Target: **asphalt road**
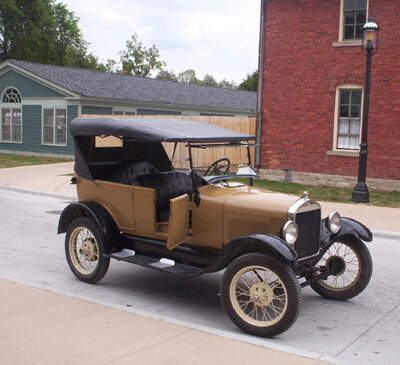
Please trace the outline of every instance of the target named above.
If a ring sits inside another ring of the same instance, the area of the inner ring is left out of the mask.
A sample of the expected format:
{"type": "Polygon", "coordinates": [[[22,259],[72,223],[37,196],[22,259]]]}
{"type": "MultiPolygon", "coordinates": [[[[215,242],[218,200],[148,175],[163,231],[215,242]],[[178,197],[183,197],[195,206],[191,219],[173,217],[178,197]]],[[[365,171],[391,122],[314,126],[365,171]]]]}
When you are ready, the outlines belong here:
{"type": "Polygon", "coordinates": [[[33,286],[149,316],[250,342],[277,348],[283,346],[312,355],[318,353],[335,359],[341,363],[376,364],[399,364],[400,354],[399,342],[400,334],[400,291],[399,280],[400,244],[399,240],[377,238],[369,245],[374,263],[374,272],[370,284],[362,294],[348,302],[336,302],[323,299],[309,288],[303,289],[303,305],[299,318],[292,328],[275,339],[261,339],[242,334],[223,312],[219,302],[219,273],[195,278],[187,278],[175,276],[121,262],[112,261],[108,275],[97,285],[89,285],[78,281],[69,270],[64,256],[64,235],[56,235],[59,213],[68,202],[53,197],[45,197],[0,190],[0,278],[33,286]]]}

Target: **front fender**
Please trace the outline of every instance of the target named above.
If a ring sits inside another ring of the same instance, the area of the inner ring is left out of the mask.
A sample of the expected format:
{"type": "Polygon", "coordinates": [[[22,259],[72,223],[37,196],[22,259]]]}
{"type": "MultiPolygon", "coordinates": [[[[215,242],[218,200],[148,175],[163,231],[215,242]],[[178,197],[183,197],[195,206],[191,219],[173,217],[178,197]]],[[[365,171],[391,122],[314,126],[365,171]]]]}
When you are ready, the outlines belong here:
{"type": "Polygon", "coordinates": [[[293,248],[287,244],[287,242],[276,236],[264,234],[251,234],[253,235],[244,236],[233,240],[227,244],[213,262],[207,267],[206,272],[213,272],[221,270],[227,266],[234,259],[239,256],[248,253],[262,253],[271,254],[283,260],[292,266],[294,265],[297,259],[297,254],[293,248]]]}
{"type": "Polygon", "coordinates": [[[339,232],[335,235],[330,232],[326,226],[326,222],[327,221],[323,220],[320,240],[321,242],[321,251],[324,252],[336,241],[340,241],[340,239],[352,237],[366,242],[371,242],[373,238],[372,232],[365,226],[361,223],[353,219],[345,217],[341,217],[341,228],[339,232]]]}

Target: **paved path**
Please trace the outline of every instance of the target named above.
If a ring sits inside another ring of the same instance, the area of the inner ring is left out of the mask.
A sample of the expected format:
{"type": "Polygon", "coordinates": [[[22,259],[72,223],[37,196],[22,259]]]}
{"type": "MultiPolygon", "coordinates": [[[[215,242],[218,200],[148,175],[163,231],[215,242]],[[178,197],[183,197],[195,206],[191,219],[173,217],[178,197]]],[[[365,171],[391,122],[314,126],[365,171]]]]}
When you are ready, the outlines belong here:
{"type": "Polygon", "coordinates": [[[252,363],[293,365],[297,364],[312,365],[321,362],[237,341],[157,320],[152,319],[81,300],[18,284],[0,279],[0,363],[9,365],[14,364],[122,364],[172,364],[176,365],[199,364],[235,364],[252,363]]]}
{"type": "MultiPolygon", "coordinates": [[[[220,339],[212,337],[196,340],[200,334],[188,328],[195,329],[266,347],[299,353],[318,359],[363,364],[398,364],[400,353],[398,342],[400,335],[400,288],[398,284],[398,263],[400,259],[400,245],[396,239],[377,239],[369,245],[374,262],[374,273],[370,285],[361,295],[348,302],[335,302],[322,299],[310,289],[303,290],[303,307],[298,320],[291,329],[275,339],[262,339],[245,335],[236,328],[221,309],[218,294],[220,274],[213,274],[195,278],[186,278],[173,276],[132,265],[113,261],[109,272],[99,285],[90,285],[77,281],[67,267],[63,250],[63,237],[55,234],[59,213],[67,202],[54,198],[35,196],[0,190],[0,221],[3,228],[0,232],[0,278],[41,288],[119,309],[172,323],[174,327],[170,329],[164,322],[154,323],[154,346],[147,352],[140,352],[143,356],[158,355],[158,363],[172,363],[173,356],[178,356],[179,351],[188,351],[187,363],[204,362],[221,363],[218,350],[220,339]],[[162,357],[165,350],[168,354],[165,362],[162,357]],[[176,324],[186,326],[175,328],[176,324]]],[[[51,339],[47,350],[56,357],[60,339],[56,339],[51,324],[43,324],[46,317],[38,310],[38,320],[34,315],[21,317],[14,327],[11,322],[14,303],[11,295],[1,295],[3,304],[11,312],[10,316],[0,317],[0,346],[20,348],[34,339],[33,347],[36,355],[45,353],[45,347],[40,348],[40,336],[51,339]]],[[[68,305],[55,309],[49,304],[49,321],[54,321],[57,329],[65,315],[65,351],[69,353],[75,349],[76,357],[87,356],[89,346],[74,335],[80,332],[74,327],[82,325],[90,335],[97,330],[101,334],[110,333],[110,352],[117,345],[111,327],[108,333],[104,328],[108,328],[100,319],[109,318],[86,309],[79,311],[80,304],[72,304],[72,314],[67,309],[68,305]]],[[[145,340],[136,348],[135,331],[126,326],[126,336],[120,335],[119,354],[146,348],[145,340]]],[[[137,326],[133,319],[130,323],[138,332],[147,330],[144,320],[139,317],[137,326]]],[[[24,299],[22,288],[14,300],[22,305],[15,313],[24,313],[24,299]]],[[[234,353],[236,346],[229,342],[225,351],[234,353]]],[[[46,310],[47,306],[40,302],[31,308],[46,310]]],[[[253,362],[250,348],[249,355],[240,361],[253,362]]],[[[156,361],[150,360],[136,363],[151,363],[156,361]]],[[[292,360],[285,357],[279,363],[292,360]]],[[[5,355],[4,349],[0,354],[5,355]]]]}

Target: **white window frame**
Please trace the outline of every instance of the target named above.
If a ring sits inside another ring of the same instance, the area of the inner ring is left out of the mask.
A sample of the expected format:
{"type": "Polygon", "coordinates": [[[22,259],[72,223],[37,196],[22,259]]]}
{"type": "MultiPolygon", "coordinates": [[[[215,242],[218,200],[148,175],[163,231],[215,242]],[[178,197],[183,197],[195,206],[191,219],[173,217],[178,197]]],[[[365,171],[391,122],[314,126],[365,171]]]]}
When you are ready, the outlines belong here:
{"type": "Polygon", "coordinates": [[[361,135],[363,119],[363,113],[364,93],[364,89],[362,86],[353,84],[343,84],[336,87],[335,102],[334,124],[333,143],[333,151],[342,152],[351,152],[358,153],[360,149],[350,149],[338,148],[338,136],[339,120],[340,98],[340,90],[357,89],[361,90],[361,105],[360,122],[360,126],[359,143],[361,143],[361,135]]]}
{"type": "Polygon", "coordinates": [[[67,119],[68,117],[67,112],[67,108],[63,107],[47,107],[43,106],[42,109],[41,133],[41,141],[42,145],[51,146],[60,146],[64,147],[67,146],[68,142],[68,123],[67,119]],[[64,110],[65,112],[65,116],[66,140],[65,144],[63,143],[56,143],[56,111],[59,110],[64,110]],[[53,110],[53,143],[45,142],[44,142],[43,138],[44,122],[45,114],[45,110],[53,110]]]}
{"type": "MultiPolygon", "coordinates": [[[[354,39],[346,40],[344,37],[344,1],[346,0],[341,0],[340,3],[340,10],[339,31],[339,35],[338,39],[340,44],[334,42],[334,46],[340,46],[338,45],[347,46],[361,46],[362,42],[362,39],[354,39]]],[[[366,9],[366,18],[368,18],[369,10],[369,0],[367,0],[366,9]]]]}
{"type": "Polygon", "coordinates": [[[126,110],[116,109],[114,110],[113,111],[113,115],[118,116],[118,115],[123,116],[135,116],[137,115],[137,111],[126,110]],[[119,114],[114,114],[117,113],[119,114]],[[133,114],[130,114],[131,113],[133,114]]]}
{"type": "Polygon", "coordinates": [[[22,96],[19,90],[14,86],[10,85],[5,88],[1,94],[0,105],[0,143],[4,143],[21,144],[23,143],[23,119],[22,100],[22,96]],[[3,109],[10,109],[12,114],[12,109],[20,109],[21,111],[21,140],[19,141],[12,141],[13,128],[13,124],[11,120],[10,129],[10,135],[11,139],[10,141],[6,140],[3,140],[2,130],[3,118],[3,109]],[[3,103],[3,99],[5,95],[6,92],[11,89],[14,89],[19,95],[19,97],[21,101],[21,103],[3,103]]]}
{"type": "Polygon", "coordinates": [[[23,119],[22,108],[22,104],[16,103],[1,103],[0,106],[0,143],[5,143],[22,144],[23,142],[23,119]],[[10,130],[10,136],[11,140],[3,140],[3,134],[2,136],[3,130],[2,126],[3,124],[3,109],[10,109],[11,111],[11,116],[13,113],[13,109],[20,109],[21,113],[21,140],[19,141],[14,141],[12,140],[13,130],[13,123],[11,119],[10,130]]]}

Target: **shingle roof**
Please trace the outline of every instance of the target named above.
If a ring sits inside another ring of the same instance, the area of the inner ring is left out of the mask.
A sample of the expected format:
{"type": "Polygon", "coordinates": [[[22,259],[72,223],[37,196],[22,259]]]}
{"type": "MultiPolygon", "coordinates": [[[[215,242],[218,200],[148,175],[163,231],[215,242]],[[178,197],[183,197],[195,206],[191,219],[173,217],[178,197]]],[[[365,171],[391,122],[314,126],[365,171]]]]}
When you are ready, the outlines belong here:
{"type": "Polygon", "coordinates": [[[163,103],[188,105],[239,110],[250,112],[254,112],[256,108],[256,93],[247,91],[227,89],[193,84],[139,77],[74,68],[27,62],[15,60],[7,60],[11,63],[75,93],[89,97],[163,103]]]}

